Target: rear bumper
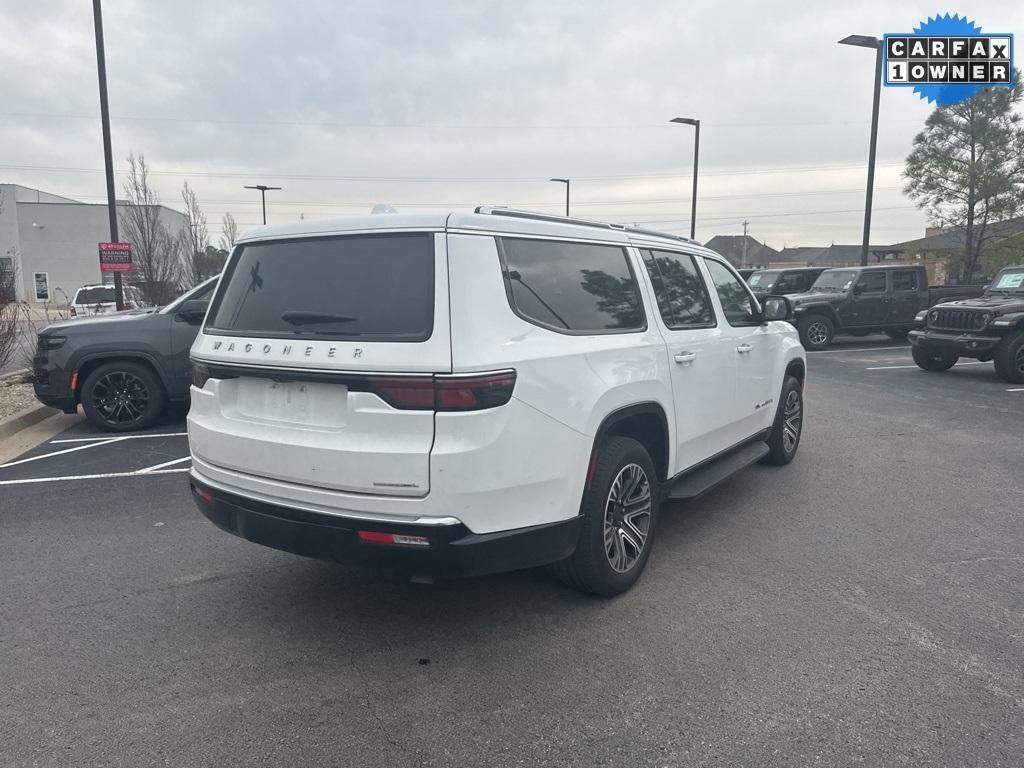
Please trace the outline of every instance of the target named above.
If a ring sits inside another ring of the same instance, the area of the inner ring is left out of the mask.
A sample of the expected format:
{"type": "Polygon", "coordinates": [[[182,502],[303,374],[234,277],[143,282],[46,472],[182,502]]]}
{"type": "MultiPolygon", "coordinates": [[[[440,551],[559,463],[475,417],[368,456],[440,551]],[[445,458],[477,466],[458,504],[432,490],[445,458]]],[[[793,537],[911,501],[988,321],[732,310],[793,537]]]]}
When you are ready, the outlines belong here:
{"type": "Polygon", "coordinates": [[[564,521],[484,534],[473,534],[463,524],[433,525],[372,521],[299,509],[240,496],[209,485],[193,472],[190,479],[193,498],[202,513],[219,528],[249,541],[296,554],[329,561],[380,566],[420,576],[455,578],[536,567],[561,560],[572,554],[578,539],[582,518],[578,516],[564,521]],[[425,537],[430,545],[388,545],[364,542],[358,535],[359,530],[425,537]]]}
{"type": "Polygon", "coordinates": [[[932,352],[950,354],[966,357],[974,357],[992,353],[1003,338],[996,336],[987,336],[965,333],[947,333],[926,329],[912,331],[907,335],[912,344],[932,352]]]}

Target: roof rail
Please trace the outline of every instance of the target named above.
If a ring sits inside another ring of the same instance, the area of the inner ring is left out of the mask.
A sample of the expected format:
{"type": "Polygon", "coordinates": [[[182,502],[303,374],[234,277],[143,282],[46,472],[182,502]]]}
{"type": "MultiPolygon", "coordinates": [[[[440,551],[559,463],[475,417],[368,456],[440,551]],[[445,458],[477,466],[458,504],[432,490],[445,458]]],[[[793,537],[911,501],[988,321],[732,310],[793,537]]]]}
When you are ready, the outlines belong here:
{"type": "Polygon", "coordinates": [[[647,229],[599,221],[513,209],[499,206],[486,206],[482,205],[475,208],[475,213],[480,214],[495,215],[582,226],[595,227],[643,235],[659,237],[683,242],[696,244],[695,240],[685,237],[647,229]]]}

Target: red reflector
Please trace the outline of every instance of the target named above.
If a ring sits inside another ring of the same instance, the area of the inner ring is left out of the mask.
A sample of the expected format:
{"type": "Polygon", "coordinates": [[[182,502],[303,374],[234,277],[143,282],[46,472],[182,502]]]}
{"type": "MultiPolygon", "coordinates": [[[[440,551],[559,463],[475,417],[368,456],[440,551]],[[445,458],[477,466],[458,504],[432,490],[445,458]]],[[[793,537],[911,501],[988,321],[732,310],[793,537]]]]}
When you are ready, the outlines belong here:
{"type": "Polygon", "coordinates": [[[383,532],[369,531],[359,530],[357,534],[360,540],[367,543],[389,545],[396,545],[429,546],[429,540],[425,537],[416,535],[387,533],[383,532]]]}
{"type": "Polygon", "coordinates": [[[214,498],[212,494],[209,491],[193,486],[193,492],[199,499],[205,503],[209,503],[213,502],[214,498]]]}

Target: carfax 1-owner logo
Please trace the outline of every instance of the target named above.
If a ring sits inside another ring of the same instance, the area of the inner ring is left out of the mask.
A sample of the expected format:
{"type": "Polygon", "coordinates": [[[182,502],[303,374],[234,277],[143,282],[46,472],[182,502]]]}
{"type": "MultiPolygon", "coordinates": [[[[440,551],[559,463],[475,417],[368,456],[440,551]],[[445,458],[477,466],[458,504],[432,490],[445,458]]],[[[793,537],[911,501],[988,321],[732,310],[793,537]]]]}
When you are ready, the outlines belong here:
{"type": "Polygon", "coordinates": [[[971,97],[984,88],[1013,86],[1014,82],[1013,51],[1014,43],[1012,33],[982,32],[981,27],[963,17],[948,14],[923,21],[912,33],[890,33],[884,35],[885,81],[886,86],[910,87],[925,100],[946,106],[955,104],[971,97]]]}

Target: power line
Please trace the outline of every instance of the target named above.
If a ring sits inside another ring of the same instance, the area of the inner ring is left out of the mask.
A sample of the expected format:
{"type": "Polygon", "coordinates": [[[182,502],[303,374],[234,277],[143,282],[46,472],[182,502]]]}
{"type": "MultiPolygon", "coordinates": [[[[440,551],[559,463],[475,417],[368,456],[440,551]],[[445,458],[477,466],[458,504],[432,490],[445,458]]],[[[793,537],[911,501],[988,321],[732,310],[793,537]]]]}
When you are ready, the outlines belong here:
{"type": "MultiPolygon", "coordinates": [[[[379,182],[465,183],[470,182],[519,183],[547,183],[547,176],[493,177],[452,176],[448,177],[368,176],[345,176],[302,174],[278,174],[259,171],[224,171],[220,172],[198,171],[163,171],[150,169],[149,175],[183,178],[195,178],[249,179],[257,177],[286,180],[379,182]]],[[[702,172],[701,177],[816,172],[831,170],[863,170],[863,164],[848,165],[798,166],[702,172]]],[[[689,171],[656,173],[582,176],[572,175],[573,181],[605,181],[662,178],[680,178],[689,176],[689,171]]],[[[103,173],[103,169],[33,165],[0,165],[0,169],[36,172],[74,173],[103,173]]],[[[877,164],[883,167],[903,167],[903,162],[877,164]]],[[[124,175],[127,171],[118,171],[124,175]]]]}

